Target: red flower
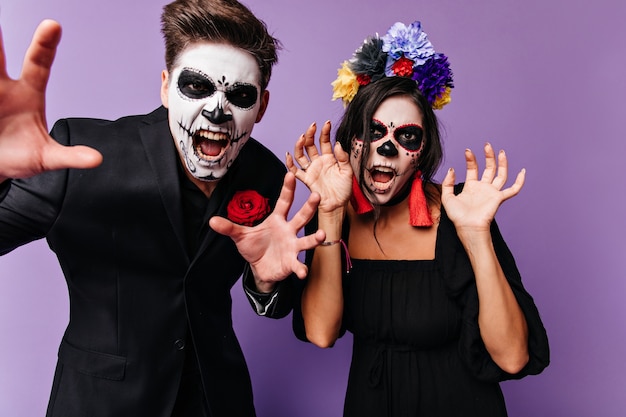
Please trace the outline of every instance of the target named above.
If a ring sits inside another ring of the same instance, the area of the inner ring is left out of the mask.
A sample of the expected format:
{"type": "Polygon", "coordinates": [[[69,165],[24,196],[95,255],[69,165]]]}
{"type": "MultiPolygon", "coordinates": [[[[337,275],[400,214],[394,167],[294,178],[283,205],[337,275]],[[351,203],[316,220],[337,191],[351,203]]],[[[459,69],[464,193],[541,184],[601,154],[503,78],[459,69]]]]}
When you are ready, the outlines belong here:
{"type": "Polygon", "coordinates": [[[368,85],[371,81],[371,76],[367,74],[358,74],[357,77],[357,82],[362,86],[368,85]]]}
{"type": "Polygon", "coordinates": [[[403,56],[395,62],[392,67],[392,70],[396,76],[407,77],[411,77],[413,73],[413,66],[414,62],[403,56]]]}
{"type": "Polygon", "coordinates": [[[269,200],[253,190],[237,191],[227,206],[227,215],[230,220],[236,223],[247,226],[253,226],[259,223],[270,211],[269,200]]]}

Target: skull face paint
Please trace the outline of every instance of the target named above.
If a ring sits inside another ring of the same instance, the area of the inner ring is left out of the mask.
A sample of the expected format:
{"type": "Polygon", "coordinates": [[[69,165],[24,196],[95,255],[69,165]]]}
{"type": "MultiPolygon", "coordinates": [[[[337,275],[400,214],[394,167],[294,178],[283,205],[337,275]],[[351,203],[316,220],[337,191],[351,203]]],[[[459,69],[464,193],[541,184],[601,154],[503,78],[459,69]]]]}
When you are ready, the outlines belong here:
{"type": "Polygon", "coordinates": [[[261,95],[260,70],[254,57],[245,51],[227,44],[198,43],[192,45],[182,52],[170,74],[164,73],[161,95],[164,106],[169,109],[169,125],[179,153],[186,168],[192,176],[202,181],[217,181],[224,176],[249,138],[254,124],[261,119],[267,103],[267,94],[261,95]]]}
{"type": "MultiPolygon", "coordinates": [[[[370,203],[382,205],[387,203],[403,190],[418,167],[418,161],[424,147],[421,111],[409,97],[401,96],[392,96],[383,101],[374,114],[370,126],[369,136],[371,141],[368,158],[364,165],[364,183],[362,187],[371,191],[370,199],[375,199],[370,203]]],[[[354,172],[359,172],[363,146],[365,142],[361,139],[355,137],[351,143],[351,152],[350,161],[354,172]]]]}

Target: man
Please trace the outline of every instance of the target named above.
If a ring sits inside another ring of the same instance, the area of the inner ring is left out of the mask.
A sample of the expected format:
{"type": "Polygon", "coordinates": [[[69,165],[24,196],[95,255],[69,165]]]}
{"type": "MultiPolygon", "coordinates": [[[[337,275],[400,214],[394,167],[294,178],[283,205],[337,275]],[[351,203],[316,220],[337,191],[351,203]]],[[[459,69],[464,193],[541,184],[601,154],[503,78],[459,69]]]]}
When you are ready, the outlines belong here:
{"type": "Polygon", "coordinates": [[[270,100],[267,88],[279,43],[247,8],[234,0],[177,0],[163,8],[162,27],[166,48],[166,68],[162,75],[162,107],[149,114],[116,120],[72,119],[58,121],[48,136],[44,112],[44,93],[60,34],[60,25],[48,20],[40,25],[27,52],[21,79],[9,80],[2,57],[0,71],[0,255],[44,236],[59,260],[68,284],[70,299],[70,320],[62,341],[47,416],[78,416],[153,417],[255,416],[251,385],[245,361],[232,328],[230,289],[243,272],[247,295],[258,314],[276,318],[285,316],[291,309],[289,275],[306,276],[306,267],[297,260],[297,253],[323,242],[324,232],[299,238],[295,235],[313,214],[320,197],[313,194],[291,221],[285,220],[294,195],[295,178],[289,173],[280,187],[286,169],[272,153],[250,137],[253,125],[261,120],[270,100]]]}

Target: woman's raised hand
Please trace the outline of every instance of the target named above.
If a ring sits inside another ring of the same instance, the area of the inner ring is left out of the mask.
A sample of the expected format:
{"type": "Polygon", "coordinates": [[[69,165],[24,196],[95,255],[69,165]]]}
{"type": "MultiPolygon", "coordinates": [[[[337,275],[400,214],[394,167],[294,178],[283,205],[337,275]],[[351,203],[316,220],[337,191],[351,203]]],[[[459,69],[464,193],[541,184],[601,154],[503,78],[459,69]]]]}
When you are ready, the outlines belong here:
{"type": "Polygon", "coordinates": [[[309,188],[311,192],[320,193],[321,199],[318,209],[321,212],[330,212],[345,205],[351,196],[353,171],[349,162],[349,154],[344,151],[338,142],[332,147],[330,138],[331,124],[328,120],[321,129],[319,140],[319,151],[315,143],[316,124],[314,123],[299,138],[295,143],[293,156],[287,153],[286,160],[287,169],[292,173],[309,188]],[[300,169],[295,165],[296,161],[300,169]]]}
{"type": "Polygon", "coordinates": [[[8,76],[3,42],[0,34],[0,181],[10,178],[23,178],[33,176],[48,170],[73,167],[78,168],[90,168],[99,165],[102,159],[101,154],[95,150],[84,146],[65,147],[53,140],[48,134],[45,112],[45,92],[52,65],[61,36],[61,27],[56,21],[45,20],[37,28],[24,59],[20,78],[15,80],[8,76]]]}
{"type": "Polygon", "coordinates": [[[499,151],[497,158],[491,145],[487,143],[484,148],[486,165],[482,175],[479,179],[479,168],[475,156],[471,150],[466,150],[465,155],[467,171],[465,183],[462,191],[459,195],[454,194],[455,173],[453,169],[449,170],[442,184],[442,203],[449,217],[458,229],[488,231],[491,223],[499,207],[502,203],[518,194],[524,184],[525,176],[524,168],[519,172],[513,184],[505,188],[508,172],[508,164],[506,155],[504,151],[499,151]]]}

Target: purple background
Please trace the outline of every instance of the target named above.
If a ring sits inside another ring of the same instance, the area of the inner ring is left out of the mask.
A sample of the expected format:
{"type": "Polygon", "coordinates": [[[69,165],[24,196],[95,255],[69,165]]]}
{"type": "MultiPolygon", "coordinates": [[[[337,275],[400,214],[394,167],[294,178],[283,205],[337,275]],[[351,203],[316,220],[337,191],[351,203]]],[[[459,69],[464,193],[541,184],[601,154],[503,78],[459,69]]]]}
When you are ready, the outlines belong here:
{"type": "MultiPolygon", "coordinates": [[[[623,33],[626,5],[622,0],[479,0],[468,2],[449,0],[389,0],[382,2],[322,0],[302,2],[291,0],[247,0],[247,4],[263,19],[285,47],[269,87],[272,93],[269,111],[253,134],[281,157],[310,122],[336,121],[342,112],[341,104],[329,101],[337,67],[370,33],[384,33],[393,22],[421,20],[436,49],[449,55],[456,82],[451,104],[438,113],[445,128],[445,164],[463,172],[462,151],[467,147],[480,151],[485,140],[508,151],[513,171],[527,167],[527,182],[521,194],[503,206],[496,217],[517,260],[526,284],[541,312],[551,341],[552,365],[541,375],[502,384],[511,416],[619,417],[624,415],[626,362],[624,257],[626,253],[623,158],[626,153],[624,125],[626,58],[623,33]]],[[[49,17],[60,21],[65,29],[48,90],[48,123],[65,116],[113,117],[148,112],[159,105],[160,72],[164,64],[158,17],[165,1],[5,0],[0,3],[0,20],[6,45],[9,74],[18,76],[23,55],[38,22],[49,17]]],[[[68,317],[67,291],[56,260],[43,241],[27,245],[0,259],[0,416],[30,417],[43,415],[49,395],[57,348],[68,317]]],[[[246,303],[239,285],[233,289],[236,329],[249,362],[259,417],[340,417],[352,343],[348,336],[326,351],[298,341],[291,334],[291,319],[276,321],[256,317],[246,303]]],[[[307,194],[300,183],[297,196],[299,205],[307,194]]]]}

